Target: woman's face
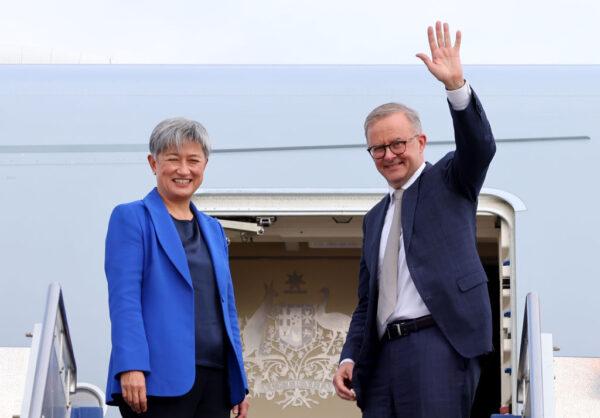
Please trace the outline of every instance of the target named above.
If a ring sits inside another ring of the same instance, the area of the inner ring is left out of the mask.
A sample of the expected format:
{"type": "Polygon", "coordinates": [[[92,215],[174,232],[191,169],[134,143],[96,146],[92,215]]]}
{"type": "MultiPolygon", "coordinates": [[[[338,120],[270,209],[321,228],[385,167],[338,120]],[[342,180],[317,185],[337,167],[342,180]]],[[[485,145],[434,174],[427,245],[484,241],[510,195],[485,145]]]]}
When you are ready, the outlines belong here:
{"type": "Polygon", "coordinates": [[[178,202],[185,201],[189,202],[193,194],[199,187],[202,184],[204,171],[208,160],[205,156],[201,145],[195,142],[187,141],[178,149],[174,147],[169,148],[162,152],[155,158],[151,155],[148,156],[148,160],[151,167],[156,176],[157,182],[157,188],[161,196],[165,199],[171,202],[178,202]]]}

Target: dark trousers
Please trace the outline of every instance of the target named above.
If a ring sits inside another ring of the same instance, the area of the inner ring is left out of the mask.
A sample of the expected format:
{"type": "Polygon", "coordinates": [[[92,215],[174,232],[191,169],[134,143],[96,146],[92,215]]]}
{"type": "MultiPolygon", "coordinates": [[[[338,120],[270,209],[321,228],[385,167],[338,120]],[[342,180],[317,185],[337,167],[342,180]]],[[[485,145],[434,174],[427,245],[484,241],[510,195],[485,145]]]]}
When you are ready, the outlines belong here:
{"type": "Polygon", "coordinates": [[[369,381],[365,386],[363,418],[469,418],[480,374],[479,358],[467,359],[459,355],[452,347],[437,327],[433,326],[394,340],[383,342],[377,365],[369,381]]]}
{"type": "Polygon", "coordinates": [[[136,415],[122,399],[119,400],[119,409],[123,418],[136,418],[140,417],[153,418],[230,418],[230,404],[228,387],[225,370],[197,366],[195,379],[192,389],[183,396],[173,397],[148,397],[148,409],[146,413],[136,415]]]}

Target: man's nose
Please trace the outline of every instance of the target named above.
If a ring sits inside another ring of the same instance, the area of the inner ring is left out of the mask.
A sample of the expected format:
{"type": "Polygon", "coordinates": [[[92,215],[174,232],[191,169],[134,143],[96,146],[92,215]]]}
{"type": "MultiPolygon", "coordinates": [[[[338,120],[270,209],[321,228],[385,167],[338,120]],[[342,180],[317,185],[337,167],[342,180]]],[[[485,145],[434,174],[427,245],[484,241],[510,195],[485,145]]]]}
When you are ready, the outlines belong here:
{"type": "Polygon", "coordinates": [[[389,146],[385,148],[385,153],[383,159],[388,160],[392,160],[396,158],[398,156],[392,152],[389,146]]]}

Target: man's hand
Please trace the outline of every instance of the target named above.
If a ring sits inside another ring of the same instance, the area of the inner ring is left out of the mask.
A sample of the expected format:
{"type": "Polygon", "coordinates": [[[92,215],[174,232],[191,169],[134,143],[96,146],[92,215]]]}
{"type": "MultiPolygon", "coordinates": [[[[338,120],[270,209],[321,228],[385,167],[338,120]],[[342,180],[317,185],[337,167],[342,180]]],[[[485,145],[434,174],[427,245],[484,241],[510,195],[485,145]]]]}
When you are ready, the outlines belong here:
{"type": "Polygon", "coordinates": [[[333,380],[333,384],[337,394],[341,399],[352,401],[356,400],[356,396],[354,390],[350,387],[354,365],[354,362],[346,362],[341,364],[340,364],[334,376],[333,380]]]}
{"type": "Polygon", "coordinates": [[[448,24],[437,21],[435,27],[435,36],[433,27],[428,27],[428,37],[431,53],[431,59],[427,54],[421,53],[415,55],[422,60],[434,77],[443,83],[447,90],[456,90],[464,85],[464,81],[462,65],[460,59],[461,32],[457,30],[454,47],[453,46],[448,24]]]}
{"type": "Polygon", "coordinates": [[[147,411],[147,406],[146,389],[144,372],[139,371],[129,371],[121,373],[120,378],[123,399],[135,413],[139,414],[147,411]]]}
{"type": "Polygon", "coordinates": [[[236,405],[232,408],[232,413],[234,417],[245,418],[247,417],[249,407],[249,403],[246,397],[240,404],[236,405]]]}

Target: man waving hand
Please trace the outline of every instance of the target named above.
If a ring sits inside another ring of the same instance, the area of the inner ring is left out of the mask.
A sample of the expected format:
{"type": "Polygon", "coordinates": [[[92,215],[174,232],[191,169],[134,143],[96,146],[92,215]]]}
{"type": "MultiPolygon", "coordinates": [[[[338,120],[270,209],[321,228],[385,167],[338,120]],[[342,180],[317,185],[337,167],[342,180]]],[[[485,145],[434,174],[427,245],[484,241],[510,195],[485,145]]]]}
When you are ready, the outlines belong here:
{"type": "Polygon", "coordinates": [[[428,27],[428,36],[431,55],[417,54],[434,77],[445,85],[454,127],[455,149],[433,165],[424,161],[427,139],[416,111],[400,103],[388,103],[375,108],[366,118],[364,127],[368,150],[376,168],[389,184],[389,193],[365,215],[363,227],[364,237],[359,280],[358,301],[333,383],[339,396],[347,400],[356,400],[365,418],[468,418],[480,375],[479,357],[492,349],[491,311],[486,279],[476,248],[476,221],[477,199],[495,150],[494,138],[480,101],[464,78],[460,57],[461,32],[457,32],[453,45],[448,25],[437,22],[434,28],[428,27]]]}

